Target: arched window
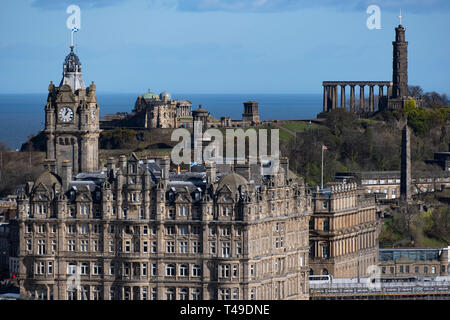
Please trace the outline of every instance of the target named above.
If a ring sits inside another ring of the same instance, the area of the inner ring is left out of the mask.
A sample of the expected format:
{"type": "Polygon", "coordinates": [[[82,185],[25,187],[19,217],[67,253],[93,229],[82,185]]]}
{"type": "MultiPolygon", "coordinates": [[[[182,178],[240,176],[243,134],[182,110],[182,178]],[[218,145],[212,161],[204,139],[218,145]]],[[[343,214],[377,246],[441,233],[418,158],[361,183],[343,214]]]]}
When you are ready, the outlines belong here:
{"type": "Polygon", "coordinates": [[[324,268],[323,270],[322,268],[322,275],[328,275],[328,270],[324,268]]]}

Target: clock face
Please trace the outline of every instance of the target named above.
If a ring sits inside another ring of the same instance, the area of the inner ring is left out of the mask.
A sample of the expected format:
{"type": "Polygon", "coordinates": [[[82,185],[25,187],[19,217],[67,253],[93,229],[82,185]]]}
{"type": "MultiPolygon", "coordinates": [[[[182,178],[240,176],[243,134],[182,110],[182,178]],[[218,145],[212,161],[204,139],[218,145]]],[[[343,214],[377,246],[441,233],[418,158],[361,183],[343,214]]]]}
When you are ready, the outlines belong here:
{"type": "Polygon", "coordinates": [[[64,107],[60,109],[59,115],[59,119],[63,122],[69,122],[73,120],[74,114],[72,109],[68,107],[64,107]]]}

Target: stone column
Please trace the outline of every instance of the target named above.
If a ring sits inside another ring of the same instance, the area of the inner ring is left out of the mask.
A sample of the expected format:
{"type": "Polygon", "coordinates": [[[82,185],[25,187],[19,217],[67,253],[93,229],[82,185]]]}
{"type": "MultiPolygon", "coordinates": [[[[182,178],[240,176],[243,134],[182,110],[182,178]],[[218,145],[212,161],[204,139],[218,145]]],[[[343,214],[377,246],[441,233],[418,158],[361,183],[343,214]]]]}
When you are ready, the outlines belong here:
{"type": "Polygon", "coordinates": [[[324,89],[323,94],[323,113],[328,112],[328,94],[327,96],[328,87],[324,85],[323,88],[324,89]]]}
{"type": "Polygon", "coordinates": [[[371,85],[368,87],[370,88],[369,93],[369,108],[370,112],[374,112],[374,87],[375,86],[371,85]]]}
{"type": "Polygon", "coordinates": [[[337,86],[335,86],[337,85],[333,86],[333,109],[336,109],[337,108],[337,104],[338,94],[337,86]]]}
{"type": "Polygon", "coordinates": [[[345,94],[345,85],[341,85],[341,106],[339,107],[344,108],[346,107],[345,94]]]}
{"type": "Polygon", "coordinates": [[[364,110],[364,85],[360,85],[360,103],[359,110],[362,111],[364,110]]]}
{"type": "Polygon", "coordinates": [[[353,112],[355,111],[355,87],[356,86],[352,85],[350,87],[350,111],[353,112]]]}

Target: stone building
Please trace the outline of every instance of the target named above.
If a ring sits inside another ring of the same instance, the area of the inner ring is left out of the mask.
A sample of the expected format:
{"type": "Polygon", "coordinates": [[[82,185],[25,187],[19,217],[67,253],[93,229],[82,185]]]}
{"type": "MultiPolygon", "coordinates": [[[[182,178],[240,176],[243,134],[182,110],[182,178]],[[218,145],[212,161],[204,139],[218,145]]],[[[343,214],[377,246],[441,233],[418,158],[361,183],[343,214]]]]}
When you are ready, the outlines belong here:
{"type": "Polygon", "coordinates": [[[27,184],[18,196],[20,235],[20,288],[22,296],[38,299],[284,299],[308,299],[308,223],[311,212],[311,197],[302,180],[290,172],[287,160],[283,159],[279,174],[265,177],[257,170],[261,166],[240,165],[225,172],[217,172],[215,164],[207,165],[205,172],[170,173],[168,159],[140,160],[133,154],[128,159],[122,155],[117,163],[110,158],[104,173],[84,173],[72,178],[70,163],[65,160],[61,174],[56,174],[51,166],[35,181],[27,184]]]}
{"type": "Polygon", "coordinates": [[[96,87],[93,82],[88,88],[85,87],[82,78],[81,63],[78,57],[73,51],[74,47],[71,45],[71,51],[65,59],[63,67],[63,77],[58,88],[51,81],[48,90],[49,92],[45,109],[45,133],[47,140],[46,158],[50,160],[56,161],[56,173],[62,169],[62,162],[68,160],[73,164],[72,169],[74,174],[81,172],[92,172],[98,170],[98,140],[100,132],[99,125],[99,107],[97,103],[96,92],[96,87]]]}
{"type": "Polygon", "coordinates": [[[309,266],[311,275],[332,275],[336,278],[362,277],[368,275],[367,267],[378,264],[378,237],[380,230],[380,222],[377,217],[375,203],[373,199],[364,198],[360,188],[354,183],[338,183],[330,185],[323,189],[318,189],[313,192],[313,214],[310,221],[310,257],[309,266]]]}
{"type": "Polygon", "coordinates": [[[380,249],[379,256],[379,266],[381,269],[381,278],[398,277],[425,277],[448,276],[448,253],[447,248],[434,248],[430,249],[418,248],[388,248],[384,249],[380,249]]]}
{"type": "MultiPolygon", "coordinates": [[[[335,180],[339,182],[356,182],[362,189],[366,196],[373,195],[377,199],[394,200],[400,198],[400,191],[401,171],[364,171],[362,172],[340,172],[336,173],[335,180]]],[[[443,172],[439,175],[431,174],[414,174],[411,179],[411,191],[412,195],[439,191],[450,187],[450,172],[443,172]]]]}
{"type": "Polygon", "coordinates": [[[153,93],[149,90],[148,92],[137,97],[132,117],[136,118],[138,125],[147,128],[177,128],[177,118],[191,117],[192,113],[192,103],[187,100],[173,100],[170,94],[164,91],[159,95],[153,93]]]}

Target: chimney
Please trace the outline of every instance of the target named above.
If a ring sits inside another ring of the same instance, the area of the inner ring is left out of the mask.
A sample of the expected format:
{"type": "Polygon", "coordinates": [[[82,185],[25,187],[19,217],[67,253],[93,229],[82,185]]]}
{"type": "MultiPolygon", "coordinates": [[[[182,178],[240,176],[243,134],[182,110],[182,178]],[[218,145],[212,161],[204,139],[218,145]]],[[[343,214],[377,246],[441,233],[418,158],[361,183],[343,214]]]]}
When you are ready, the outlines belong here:
{"type": "Polygon", "coordinates": [[[289,164],[289,159],[287,157],[284,157],[280,158],[280,166],[284,169],[285,173],[285,177],[288,178],[289,164]]]}
{"type": "Polygon", "coordinates": [[[160,160],[161,175],[161,179],[168,181],[169,179],[170,163],[170,159],[166,158],[164,158],[160,160]]]}
{"type": "Polygon", "coordinates": [[[216,182],[216,163],[213,161],[205,163],[206,174],[207,178],[207,184],[212,184],[216,182]]]}
{"type": "Polygon", "coordinates": [[[127,168],[127,163],[126,156],[124,155],[120,155],[119,160],[119,167],[124,175],[125,174],[127,173],[126,166],[127,168]]]}
{"type": "Polygon", "coordinates": [[[64,192],[68,190],[69,184],[72,179],[72,166],[70,161],[68,160],[64,160],[62,163],[62,170],[61,174],[63,191],[65,191],[64,192]]]}
{"type": "Polygon", "coordinates": [[[115,158],[112,157],[108,158],[107,163],[107,173],[108,177],[112,177],[113,175],[114,163],[114,159],[115,158]]]}
{"type": "Polygon", "coordinates": [[[234,166],[234,171],[238,174],[242,176],[247,180],[251,180],[250,169],[250,167],[248,163],[240,164],[236,162],[234,166]]]}
{"type": "Polygon", "coordinates": [[[56,160],[54,159],[45,159],[44,162],[44,167],[46,170],[51,172],[55,174],[57,173],[56,170],[56,160]]]}

